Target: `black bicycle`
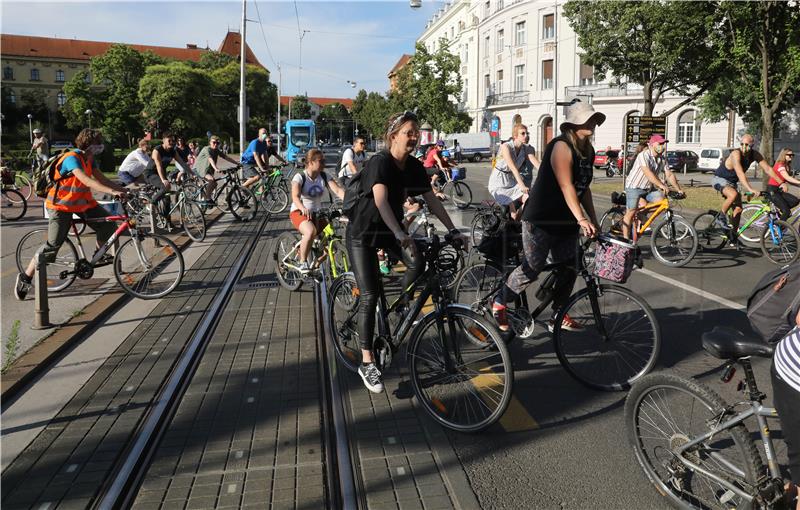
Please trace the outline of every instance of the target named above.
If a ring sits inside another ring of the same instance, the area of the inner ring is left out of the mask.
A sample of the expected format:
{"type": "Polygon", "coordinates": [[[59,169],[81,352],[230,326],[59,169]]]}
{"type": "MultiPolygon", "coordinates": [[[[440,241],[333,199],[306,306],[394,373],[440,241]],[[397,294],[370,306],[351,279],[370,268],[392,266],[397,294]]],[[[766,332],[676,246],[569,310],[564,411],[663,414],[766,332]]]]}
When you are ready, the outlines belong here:
{"type": "Polygon", "coordinates": [[[229,212],[236,218],[243,221],[247,221],[251,220],[256,216],[258,208],[258,201],[253,191],[243,186],[238,173],[241,165],[222,169],[224,176],[214,180],[218,182],[223,180],[223,184],[218,185],[212,196],[212,201],[220,211],[224,213],[229,212]]]}
{"type": "MultiPolygon", "coordinates": [[[[545,264],[542,274],[547,273],[535,294],[540,304],[530,312],[526,293],[521,293],[515,301],[506,305],[511,334],[525,339],[533,335],[537,322],[546,327],[551,325],[537,319],[553,301],[562,286],[571,281],[575,271],[583,279],[586,287],[573,294],[552,320],[552,329],[555,351],[561,364],[572,377],[588,387],[606,391],[624,390],[637,380],[651,371],[657,362],[661,344],[660,329],[655,313],[642,297],[620,285],[603,283],[586,268],[584,253],[594,240],[588,239],[577,245],[577,268],[564,263],[545,264]],[[572,325],[569,330],[562,326],[567,315],[572,325]]],[[[466,304],[474,311],[485,317],[492,317],[492,303],[513,270],[518,266],[519,258],[517,253],[502,263],[491,260],[471,266],[459,276],[455,289],[455,301],[466,304]]]]}
{"type": "MultiPolygon", "coordinates": [[[[428,265],[422,275],[391,305],[387,305],[385,294],[381,292],[376,311],[377,325],[374,347],[376,362],[381,372],[390,366],[401,345],[407,337],[406,358],[415,395],[426,412],[445,427],[462,432],[477,432],[490,426],[502,416],[510,401],[513,387],[513,372],[510,356],[495,325],[468,307],[450,302],[439,275],[453,268],[446,267],[450,259],[438,257],[441,251],[446,246],[461,247],[448,235],[443,240],[436,235],[418,244],[428,265]],[[419,292],[406,309],[401,298],[413,296],[419,292]],[[420,320],[416,319],[427,308],[420,320]]],[[[337,357],[350,371],[356,371],[362,359],[357,330],[359,292],[353,273],[345,273],[335,280],[331,286],[328,318],[337,357]]]]}

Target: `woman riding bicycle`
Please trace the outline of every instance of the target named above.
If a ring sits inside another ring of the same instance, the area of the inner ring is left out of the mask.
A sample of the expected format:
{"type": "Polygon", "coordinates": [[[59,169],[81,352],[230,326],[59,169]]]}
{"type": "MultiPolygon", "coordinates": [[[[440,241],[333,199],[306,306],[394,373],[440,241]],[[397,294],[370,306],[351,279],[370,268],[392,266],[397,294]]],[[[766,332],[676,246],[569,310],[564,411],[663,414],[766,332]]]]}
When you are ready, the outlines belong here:
{"type": "Polygon", "coordinates": [[[541,164],[535,155],[532,147],[525,142],[529,139],[527,126],[520,124],[515,124],[512,130],[512,139],[501,146],[499,159],[490,177],[488,184],[488,190],[498,204],[502,206],[508,206],[514,220],[518,220],[520,216],[520,208],[527,196],[529,189],[524,180],[521,171],[528,163],[540,168],[541,164]]]}
{"type": "MultiPolygon", "coordinates": [[[[92,195],[92,190],[120,197],[126,193],[126,189],[112,182],[100,171],[96,158],[104,149],[102,133],[98,130],[86,128],[82,130],[75,139],[75,149],[62,155],[56,164],[55,177],[56,183],[49,187],[45,203],[49,215],[48,240],[37,252],[45,252],[48,262],[53,262],[71,227],[73,214],[81,214],[89,218],[98,218],[108,216],[109,212],[97,204],[92,195]]],[[[15,297],[19,300],[23,300],[29,292],[36,265],[36,257],[34,256],[23,273],[17,275],[15,289],[15,297]]],[[[116,227],[115,223],[96,222],[91,224],[96,233],[98,248],[114,233],[116,227]]]]}
{"type": "MultiPolygon", "coordinates": [[[[591,141],[595,128],[605,122],[605,115],[595,111],[590,104],[578,101],[568,107],[565,121],[560,126],[561,136],[554,139],[547,145],[537,177],[532,189],[529,202],[523,211],[522,232],[524,260],[509,276],[502,290],[495,299],[492,309],[501,330],[507,331],[509,327],[505,304],[516,299],[539,275],[547,261],[548,254],[552,252],[553,262],[575,263],[579,226],[585,236],[594,237],[597,231],[597,219],[589,187],[593,174],[594,151],[591,141]]],[[[553,301],[553,308],[556,313],[565,303],[572,291],[576,274],[571,272],[569,281],[562,282],[553,301]]],[[[565,314],[561,328],[578,331],[582,327],[565,314]]],[[[551,320],[550,331],[554,329],[551,320]]],[[[522,126],[519,130],[528,131],[522,126]]]]}
{"type": "Polygon", "coordinates": [[[358,201],[354,208],[346,234],[346,243],[350,261],[360,292],[360,300],[358,314],[358,334],[362,355],[362,362],[358,370],[366,387],[372,392],[379,393],[384,390],[381,373],[375,364],[372,348],[375,324],[375,311],[381,288],[381,278],[378,261],[377,249],[383,248],[397,259],[402,260],[407,268],[401,286],[406,289],[424,270],[423,261],[413,240],[402,227],[403,205],[408,196],[422,195],[431,210],[451,232],[459,236],[451,219],[438,199],[434,195],[424,167],[417,159],[408,156],[415,151],[419,136],[419,126],[417,117],[413,112],[408,111],[390,116],[384,138],[387,149],[380,152],[369,160],[360,175],[358,201]]]}
{"type": "Polygon", "coordinates": [[[305,157],[306,165],[304,170],[295,174],[292,181],[290,219],[294,227],[301,233],[302,237],[298,251],[299,267],[300,274],[307,274],[310,270],[307,258],[312,244],[317,235],[328,223],[324,220],[313,218],[313,213],[322,208],[322,197],[326,184],[340,199],[344,199],[344,191],[333,179],[329,179],[324,172],[324,154],[318,149],[311,149],[305,157]]]}
{"type": "Polygon", "coordinates": [[[787,147],[783,147],[773,167],[776,176],[770,177],[767,187],[767,191],[771,193],[771,200],[780,209],[780,219],[787,220],[791,214],[791,210],[799,204],[800,200],[795,196],[788,192],[788,184],[792,184],[800,186],[800,180],[793,178],[792,166],[794,151],[787,147]],[[777,176],[780,180],[776,179],[777,176]]]}

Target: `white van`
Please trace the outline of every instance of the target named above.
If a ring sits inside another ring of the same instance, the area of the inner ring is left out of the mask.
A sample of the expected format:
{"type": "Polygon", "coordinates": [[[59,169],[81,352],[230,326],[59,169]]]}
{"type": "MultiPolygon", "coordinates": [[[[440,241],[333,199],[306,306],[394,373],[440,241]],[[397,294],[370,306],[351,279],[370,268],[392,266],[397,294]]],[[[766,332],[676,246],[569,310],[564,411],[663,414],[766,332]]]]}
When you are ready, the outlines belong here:
{"type": "Polygon", "coordinates": [[[730,154],[730,152],[736,148],[733,147],[729,148],[703,148],[700,153],[698,163],[698,170],[703,173],[715,171],[720,165],[730,154]]]}

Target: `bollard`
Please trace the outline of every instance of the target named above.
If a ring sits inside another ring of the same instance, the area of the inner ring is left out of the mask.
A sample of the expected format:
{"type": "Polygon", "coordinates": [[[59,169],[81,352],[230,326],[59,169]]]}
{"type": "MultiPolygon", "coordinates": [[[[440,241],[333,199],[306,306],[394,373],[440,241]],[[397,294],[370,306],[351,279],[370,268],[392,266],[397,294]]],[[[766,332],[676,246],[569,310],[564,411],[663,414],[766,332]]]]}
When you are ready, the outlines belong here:
{"type": "Polygon", "coordinates": [[[47,281],[47,272],[45,256],[43,251],[39,251],[36,256],[36,270],[34,278],[35,288],[35,319],[32,328],[36,330],[47,329],[54,327],[49,318],[49,307],[47,281]]]}

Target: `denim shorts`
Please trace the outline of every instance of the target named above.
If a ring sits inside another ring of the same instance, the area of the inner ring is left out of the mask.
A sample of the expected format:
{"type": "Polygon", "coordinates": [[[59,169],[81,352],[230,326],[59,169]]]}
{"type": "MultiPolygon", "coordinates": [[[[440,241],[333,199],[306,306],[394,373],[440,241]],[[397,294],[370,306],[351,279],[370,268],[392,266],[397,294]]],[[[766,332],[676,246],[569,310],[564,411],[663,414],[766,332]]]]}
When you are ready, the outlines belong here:
{"type": "Polygon", "coordinates": [[[738,192],[738,183],[734,183],[722,177],[714,176],[711,182],[713,188],[717,191],[721,193],[724,187],[731,187],[738,192]]]}
{"type": "Polygon", "coordinates": [[[637,207],[640,198],[644,197],[647,202],[652,202],[663,199],[664,197],[663,193],[658,190],[653,190],[638,188],[625,188],[626,200],[626,207],[629,209],[633,209],[637,207]]]}

